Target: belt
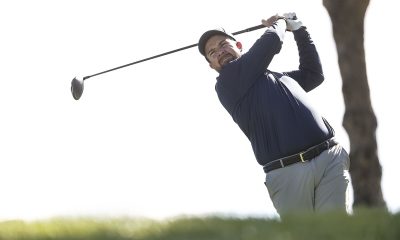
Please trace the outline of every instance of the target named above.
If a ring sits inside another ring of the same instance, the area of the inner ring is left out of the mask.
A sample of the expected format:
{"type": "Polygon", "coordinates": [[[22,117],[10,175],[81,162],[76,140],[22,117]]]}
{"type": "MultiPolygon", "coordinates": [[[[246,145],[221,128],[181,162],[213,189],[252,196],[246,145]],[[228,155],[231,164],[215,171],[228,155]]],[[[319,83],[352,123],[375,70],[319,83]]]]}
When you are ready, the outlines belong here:
{"type": "Polygon", "coordinates": [[[316,157],[329,148],[338,144],[339,143],[332,138],[324,142],[314,146],[300,153],[299,153],[286,157],[271,161],[263,166],[264,172],[267,173],[273,170],[285,167],[289,165],[294,164],[300,162],[305,162],[310,160],[316,157]]]}

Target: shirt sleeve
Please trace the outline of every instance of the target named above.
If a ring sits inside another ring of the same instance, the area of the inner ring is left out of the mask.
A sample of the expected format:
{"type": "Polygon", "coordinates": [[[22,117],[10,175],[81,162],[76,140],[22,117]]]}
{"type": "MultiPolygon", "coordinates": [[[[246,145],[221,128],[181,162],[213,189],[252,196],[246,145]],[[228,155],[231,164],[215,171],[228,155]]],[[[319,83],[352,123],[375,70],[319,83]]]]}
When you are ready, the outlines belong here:
{"type": "Polygon", "coordinates": [[[286,22],[283,20],[277,20],[272,26],[267,28],[263,35],[255,42],[248,52],[244,53],[237,61],[233,61],[225,66],[224,67],[217,78],[216,90],[221,102],[232,116],[233,112],[241,98],[244,96],[257,80],[261,78],[275,55],[281,51],[282,43],[286,28],[286,22]]]}
{"type": "Polygon", "coordinates": [[[324,78],[322,67],[318,53],[309,33],[305,27],[302,27],[298,30],[293,32],[295,40],[297,44],[299,55],[299,60],[300,62],[299,69],[294,71],[288,72],[284,72],[284,74],[296,80],[303,89],[308,92],[320,85],[323,82],[324,78]]]}
{"type": "Polygon", "coordinates": [[[271,62],[274,56],[279,53],[281,49],[284,36],[285,35],[286,25],[285,21],[282,19],[275,22],[272,26],[268,28],[265,32],[254,44],[247,53],[243,54],[241,58],[241,63],[242,81],[245,81],[244,85],[248,87],[248,86],[252,86],[254,82],[258,79],[260,75],[263,75],[271,62]]]}

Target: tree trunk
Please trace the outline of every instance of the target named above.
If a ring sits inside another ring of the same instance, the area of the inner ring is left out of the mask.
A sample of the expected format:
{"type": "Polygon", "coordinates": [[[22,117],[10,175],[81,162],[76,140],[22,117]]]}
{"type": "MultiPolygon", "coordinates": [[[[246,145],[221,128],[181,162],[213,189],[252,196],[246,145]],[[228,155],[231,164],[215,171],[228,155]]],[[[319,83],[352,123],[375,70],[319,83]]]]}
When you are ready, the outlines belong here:
{"type": "Polygon", "coordinates": [[[377,152],[376,130],[377,126],[377,120],[372,108],[366,70],[364,46],[364,19],[367,8],[369,4],[369,0],[323,0],[323,4],[330,16],[333,29],[333,34],[336,45],[338,56],[339,66],[343,84],[342,88],[345,106],[345,112],[343,120],[343,125],[349,136],[350,144],[350,161],[351,159],[350,171],[354,192],[354,207],[358,207],[362,206],[371,207],[386,208],[386,204],[383,198],[381,186],[381,181],[382,171],[377,152]]]}

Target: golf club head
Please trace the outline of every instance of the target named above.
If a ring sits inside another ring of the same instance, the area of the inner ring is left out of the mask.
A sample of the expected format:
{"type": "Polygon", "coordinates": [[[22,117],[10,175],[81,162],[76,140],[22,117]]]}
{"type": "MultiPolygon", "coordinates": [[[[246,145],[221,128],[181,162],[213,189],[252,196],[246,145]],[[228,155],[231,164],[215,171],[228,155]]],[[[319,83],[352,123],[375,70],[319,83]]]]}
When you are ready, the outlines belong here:
{"type": "Polygon", "coordinates": [[[75,100],[79,100],[82,95],[84,88],[84,80],[81,78],[76,77],[72,80],[71,85],[71,92],[75,100]]]}

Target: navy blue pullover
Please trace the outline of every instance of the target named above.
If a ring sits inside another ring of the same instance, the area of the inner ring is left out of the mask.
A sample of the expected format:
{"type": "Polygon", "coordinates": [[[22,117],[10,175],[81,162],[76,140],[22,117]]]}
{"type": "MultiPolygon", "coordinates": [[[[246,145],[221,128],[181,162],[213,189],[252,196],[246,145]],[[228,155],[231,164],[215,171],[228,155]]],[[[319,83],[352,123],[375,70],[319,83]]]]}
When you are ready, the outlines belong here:
{"type": "Polygon", "coordinates": [[[279,33],[281,26],[276,24],[269,28],[265,32],[246,53],[236,60],[224,66],[217,77],[216,90],[221,103],[251,142],[254,153],[259,164],[264,165],[269,162],[283,157],[298,153],[308,148],[324,141],[334,136],[334,132],[326,120],[313,109],[312,104],[307,98],[306,93],[321,84],[324,78],[318,54],[311,38],[305,27],[293,32],[298,47],[300,64],[299,69],[294,71],[279,73],[267,69],[275,54],[280,52],[282,42],[279,33]]]}

